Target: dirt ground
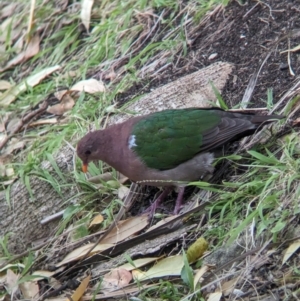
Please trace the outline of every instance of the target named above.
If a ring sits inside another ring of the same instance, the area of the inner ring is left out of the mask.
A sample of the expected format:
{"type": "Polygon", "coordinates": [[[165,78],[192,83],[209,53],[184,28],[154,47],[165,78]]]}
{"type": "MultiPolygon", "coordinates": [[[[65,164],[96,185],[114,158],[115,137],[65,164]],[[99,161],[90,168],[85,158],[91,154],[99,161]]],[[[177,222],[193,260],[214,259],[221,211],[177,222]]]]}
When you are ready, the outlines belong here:
{"type": "Polygon", "coordinates": [[[212,15],[209,21],[193,42],[188,56],[180,59],[178,64],[171,67],[148,85],[142,84],[121,95],[118,100],[123,104],[134,95],[147,92],[156,87],[167,83],[182,76],[198,70],[216,61],[226,61],[234,64],[235,70],[225,88],[222,95],[227,104],[231,108],[239,104],[243,97],[251,76],[257,72],[265,59],[269,55],[258,77],[254,91],[248,107],[266,107],[267,90],[272,88],[274,104],[292,86],[295,79],[300,73],[300,52],[290,52],[290,65],[288,61],[288,52],[280,53],[300,45],[300,3],[296,0],[282,1],[278,0],[264,1],[247,1],[242,5],[237,1],[232,1],[224,11],[212,15]],[[291,74],[289,66],[293,71],[295,75],[291,74]]]}

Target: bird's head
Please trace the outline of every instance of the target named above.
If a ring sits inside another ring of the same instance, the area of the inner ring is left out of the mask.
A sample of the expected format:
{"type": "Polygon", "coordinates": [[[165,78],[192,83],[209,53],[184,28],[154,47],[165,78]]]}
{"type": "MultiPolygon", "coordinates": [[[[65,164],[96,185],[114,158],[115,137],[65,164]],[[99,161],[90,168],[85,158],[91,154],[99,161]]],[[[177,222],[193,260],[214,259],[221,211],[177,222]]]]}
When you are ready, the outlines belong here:
{"type": "Polygon", "coordinates": [[[99,150],[99,146],[92,131],[86,135],[78,142],[77,149],[77,153],[78,157],[82,160],[82,171],[86,173],[88,168],[88,163],[91,161],[98,159],[99,155],[98,154],[99,150]]]}

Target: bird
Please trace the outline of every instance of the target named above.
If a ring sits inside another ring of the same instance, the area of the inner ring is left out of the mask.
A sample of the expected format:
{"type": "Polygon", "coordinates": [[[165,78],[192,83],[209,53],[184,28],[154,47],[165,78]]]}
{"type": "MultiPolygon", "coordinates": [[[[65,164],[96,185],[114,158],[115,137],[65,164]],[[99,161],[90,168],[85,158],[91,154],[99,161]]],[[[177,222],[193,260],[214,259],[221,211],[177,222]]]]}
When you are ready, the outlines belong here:
{"type": "Polygon", "coordinates": [[[236,141],[261,129],[263,125],[284,117],[280,115],[271,115],[263,116],[255,114],[228,111],[218,108],[187,108],[183,109],[168,109],[141,116],[135,116],[121,123],[114,124],[104,129],[88,132],[77,144],[77,155],[82,161],[82,172],[87,172],[89,162],[99,160],[103,161],[127,177],[132,181],[140,184],[161,187],[165,188],[162,193],[149,208],[150,215],[153,215],[155,211],[169,193],[173,187],[179,187],[174,214],[178,214],[181,209],[185,186],[190,182],[200,180],[207,176],[212,175],[214,171],[213,163],[217,152],[230,142],[236,141]]]}

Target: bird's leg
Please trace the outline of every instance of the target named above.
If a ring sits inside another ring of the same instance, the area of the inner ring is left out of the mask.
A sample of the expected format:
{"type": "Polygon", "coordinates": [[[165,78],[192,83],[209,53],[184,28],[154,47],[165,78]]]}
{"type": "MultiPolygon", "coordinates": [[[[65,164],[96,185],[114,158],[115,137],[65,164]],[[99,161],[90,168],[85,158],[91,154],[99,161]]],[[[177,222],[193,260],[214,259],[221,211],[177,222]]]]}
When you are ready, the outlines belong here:
{"type": "Polygon", "coordinates": [[[155,200],[144,212],[149,212],[149,216],[152,218],[155,213],[156,210],[159,206],[164,200],[168,195],[170,192],[172,188],[173,187],[166,187],[163,191],[155,200]]]}
{"type": "Polygon", "coordinates": [[[175,215],[177,215],[179,212],[181,208],[182,204],[183,197],[185,189],[185,187],[179,187],[178,195],[176,201],[175,207],[173,213],[175,215]]]}

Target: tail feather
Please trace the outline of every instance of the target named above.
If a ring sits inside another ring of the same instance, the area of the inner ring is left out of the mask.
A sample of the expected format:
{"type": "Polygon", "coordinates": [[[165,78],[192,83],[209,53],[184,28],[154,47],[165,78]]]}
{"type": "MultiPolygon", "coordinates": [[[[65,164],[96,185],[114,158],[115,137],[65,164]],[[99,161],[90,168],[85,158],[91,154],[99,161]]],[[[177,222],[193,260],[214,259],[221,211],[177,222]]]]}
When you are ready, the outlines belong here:
{"type": "Polygon", "coordinates": [[[266,116],[253,115],[251,121],[251,122],[255,124],[270,123],[277,120],[283,119],[286,117],[282,115],[264,115],[266,116]]]}

